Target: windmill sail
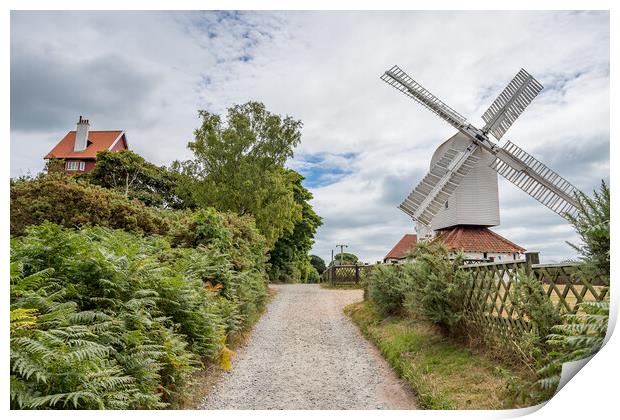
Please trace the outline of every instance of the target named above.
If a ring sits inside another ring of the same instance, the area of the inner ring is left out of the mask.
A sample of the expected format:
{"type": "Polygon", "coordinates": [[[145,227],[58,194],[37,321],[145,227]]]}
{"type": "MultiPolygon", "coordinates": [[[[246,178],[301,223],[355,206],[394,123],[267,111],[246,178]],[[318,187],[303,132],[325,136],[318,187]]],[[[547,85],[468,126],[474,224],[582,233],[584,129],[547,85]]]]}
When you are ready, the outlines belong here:
{"type": "Polygon", "coordinates": [[[433,95],[396,65],[382,74],[381,79],[393,87],[402,92],[422,105],[449,123],[455,128],[460,129],[467,124],[466,119],[456,111],[433,95]]]}
{"type": "Polygon", "coordinates": [[[429,227],[431,221],[458,187],[471,168],[478,162],[479,158],[473,154],[477,147],[473,143],[463,151],[458,151],[450,148],[433,166],[430,171],[403,202],[399,208],[414,219],[429,227]]]}
{"type": "Polygon", "coordinates": [[[578,210],[578,204],[576,198],[576,194],[579,190],[555,172],[513,143],[509,141],[501,148],[497,150],[496,158],[490,166],[501,175],[543,204],[564,218],[568,215],[575,215],[578,210]]]}
{"type": "Polygon", "coordinates": [[[482,117],[486,124],[482,130],[486,133],[490,132],[499,140],[505,133],[525,109],[544,87],[526,71],[522,68],[504,90],[497,98],[482,117]]]}

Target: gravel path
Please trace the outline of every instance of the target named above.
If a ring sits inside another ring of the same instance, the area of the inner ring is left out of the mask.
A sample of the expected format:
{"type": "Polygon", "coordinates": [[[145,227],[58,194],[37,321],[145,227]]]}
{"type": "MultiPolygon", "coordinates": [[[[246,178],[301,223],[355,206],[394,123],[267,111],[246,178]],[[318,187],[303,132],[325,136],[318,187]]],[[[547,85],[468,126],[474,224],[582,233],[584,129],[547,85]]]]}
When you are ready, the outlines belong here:
{"type": "Polygon", "coordinates": [[[256,325],[246,345],[233,360],[233,369],[224,376],[204,400],[203,409],[415,409],[415,399],[405,384],[400,381],[373,345],[366,340],[343,312],[343,306],[362,299],[362,290],[336,290],[324,289],[317,285],[271,285],[277,292],[267,311],[256,325]]]}

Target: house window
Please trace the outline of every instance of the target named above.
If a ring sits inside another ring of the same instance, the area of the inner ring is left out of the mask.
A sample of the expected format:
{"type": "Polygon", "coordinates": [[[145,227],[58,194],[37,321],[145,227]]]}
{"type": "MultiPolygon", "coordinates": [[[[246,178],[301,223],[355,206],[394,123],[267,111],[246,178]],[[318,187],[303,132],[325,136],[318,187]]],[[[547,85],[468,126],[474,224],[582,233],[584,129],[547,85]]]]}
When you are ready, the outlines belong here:
{"type": "Polygon", "coordinates": [[[68,161],[66,165],[66,170],[69,171],[76,171],[78,170],[78,166],[80,162],[74,161],[68,161]]]}
{"type": "Polygon", "coordinates": [[[483,259],[487,259],[488,257],[488,255],[485,251],[483,254],[483,259]]]}
{"type": "Polygon", "coordinates": [[[85,167],[85,162],[81,161],[83,162],[79,162],[79,169],[80,171],[84,171],[85,167]]]}

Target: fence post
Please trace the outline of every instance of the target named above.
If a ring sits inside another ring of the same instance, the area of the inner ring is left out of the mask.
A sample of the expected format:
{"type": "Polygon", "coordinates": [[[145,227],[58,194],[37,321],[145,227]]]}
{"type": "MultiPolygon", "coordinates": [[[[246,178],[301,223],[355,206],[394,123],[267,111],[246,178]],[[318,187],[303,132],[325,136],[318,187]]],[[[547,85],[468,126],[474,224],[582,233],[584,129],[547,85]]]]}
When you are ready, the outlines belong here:
{"type": "Polygon", "coordinates": [[[526,265],[526,270],[528,273],[532,273],[532,265],[535,264],[540,264],[539,253],[538,251],[527,251],[526,253],[525,251],[526,265]]]}
{"type": "Polygon", "coordinates": [[[539,253],[538,251],[527,251],[526,253],[525,251],[525,256],[527,265],[530,266],[533,264],[540,264],[539,253]]]}
{"type": "Polygon", "coordinates": [[[355,283],[358,284],[359,282],[359,266],[357,262],[355,264],[355,283]]]}
{"type": "Polygon", "coordinates": [[[332,265],[331,270],[331,282],[333,286],[335,284],[336,274],[336,266],[334,265],[332,265]]]}

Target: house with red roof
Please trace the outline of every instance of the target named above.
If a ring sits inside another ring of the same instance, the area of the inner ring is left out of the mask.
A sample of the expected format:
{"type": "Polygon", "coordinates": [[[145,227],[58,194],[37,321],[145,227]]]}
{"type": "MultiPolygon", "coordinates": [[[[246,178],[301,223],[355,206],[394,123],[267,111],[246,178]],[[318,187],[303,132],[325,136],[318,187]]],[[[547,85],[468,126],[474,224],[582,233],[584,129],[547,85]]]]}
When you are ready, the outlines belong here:
{"type": "Polygon", "coordinates": [[[384,263],[388,263],[399,264],[405,262],[407,256],[409,252],[415,248],[417,241],[417,234],[405,234],[399,241],[388,253],[383,260],[384,263]]]}
{"type": "Polygon", "coordinates": [[[89,120],[80,117],[75,131],[69,131],[60,141],[44,158],[45,160],[62,159],[65,163],[65,172],[70,173],[86,173],[90,171],[94,168],[97,153],[101,151],[110,151],[112,152],[129,149],[126,133],[122,130],[100,131],[90,131],[89,120]]]}

